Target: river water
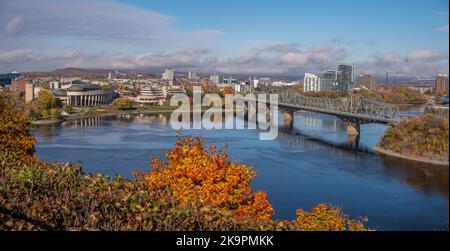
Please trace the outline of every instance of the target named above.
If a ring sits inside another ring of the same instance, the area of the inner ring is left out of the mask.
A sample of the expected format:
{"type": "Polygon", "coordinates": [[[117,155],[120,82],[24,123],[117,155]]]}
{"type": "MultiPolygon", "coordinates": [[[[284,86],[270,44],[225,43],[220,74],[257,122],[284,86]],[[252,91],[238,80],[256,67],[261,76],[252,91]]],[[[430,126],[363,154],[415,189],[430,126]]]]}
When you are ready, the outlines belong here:
{"type": "MultiPolygon", "coordinates": [[[[389,158],[380,157],[372,150],[386,129],[386,125],[374,124],[361,125],[360,138],[348,137],[345,124],[333,116],[304,112],[297,112],[294,117],[294,130],[283,130],[281,113],[278,137],[271,141],[260,141],[258,130],[183,130],[183,135],[201,136],[207,143],[212,143],[219,147],[226,145],[231,158],[254,167],[257,177],[251,182],[254,189],[266,191],[270,201],[276,212],[275,218],[294,220],[296,208],[309,209],[318,203],[325,202],[340,206],[352,216],[368,216],[369,226],[378,230],[448,230],[449,216],[449,167],[442,167],[389,158]]],[[[156,155],[162,158],[164,151],[172,147],[176,139],[176,132],[169,125],[169,115],[159,114],[155,115],[145,115],[85,118],[59,125],[35,127],[31,130],[37,140],[36,151],[40,158],[47,161],[82,162],[85,171],[113,175],[118,173],[124,177],[132,178],[131,171],[135,169],[148,170],[150,157],[156,155]]],[[[421,108],[404,110],[403,115],[421,113],[421,108]]]]}

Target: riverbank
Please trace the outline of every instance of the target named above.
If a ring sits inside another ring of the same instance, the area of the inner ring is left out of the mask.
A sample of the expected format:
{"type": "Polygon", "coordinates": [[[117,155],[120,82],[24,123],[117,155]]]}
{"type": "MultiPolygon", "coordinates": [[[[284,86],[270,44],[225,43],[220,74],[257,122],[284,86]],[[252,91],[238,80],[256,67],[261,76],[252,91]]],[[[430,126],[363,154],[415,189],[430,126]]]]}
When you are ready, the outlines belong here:
{"type": "Polygon", "coordinates": [[[384,149],[381,147],[377,145],[378,146],[374,146],[374,149],[378,154],[387,156],[392,157],[404,159],[412,161],[441,166],[449,166],[449,162],[447,161],[441,161],[423,157],[419,156],[406,155],[389,150],[384,149]]]}
{"type": "Polygon", "coordinates": [[[32,120],[31,123],[32,126],[49,125],[56,124],[77,119],[83,118],[100,117],[111,116],[130,115],[149,114],[153,114],[170,113],[178,107],[165,107],[158,109],[139,109],[115,111],[96,112],[92,113],[79,113],[71,114],[62,117],[58,119],[52,119],[32,120]]]}

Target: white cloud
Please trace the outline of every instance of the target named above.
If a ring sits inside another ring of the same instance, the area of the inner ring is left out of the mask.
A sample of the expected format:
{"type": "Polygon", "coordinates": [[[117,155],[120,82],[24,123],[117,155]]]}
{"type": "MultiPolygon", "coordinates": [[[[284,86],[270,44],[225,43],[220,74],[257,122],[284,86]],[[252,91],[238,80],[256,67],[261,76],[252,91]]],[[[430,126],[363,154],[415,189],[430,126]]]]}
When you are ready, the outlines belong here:
{"type": "Polygon", "coordinates": [[[21,23],[22,23],[22,16],[20,15],[16,16],[15,16],[6,24],[5,29],[5,33],[10,34],[15,34],[19,32],[21,23]]]}
{"type": "Polygon", "coordinates": [[[175,17],[140,8],[111,0],[80,0],[76,1],[60,0],[42,0],[31,3],[25,0],[3,1],[0,10],[0,27],[4,27],[4,34],[23,36],[29,35],[51,37],[59,37],[74,38],[84,40],[96,40],[132,44],[140,44],[151,47],[160,48],[164,46],[181,46],[186,47],[206,44],[202,41],[210,42],[222,35],[220,31],[209,29],[186,32],[178,32],[171,28],[171,24],[176,21],[175,17]]]}
{"type": "Polygon", "coordinates": [[[448,24],[443,26],[442,26],[436,29],[436,31],[441,32],[448,33],[449,31],[449,26],[448,24]]]}

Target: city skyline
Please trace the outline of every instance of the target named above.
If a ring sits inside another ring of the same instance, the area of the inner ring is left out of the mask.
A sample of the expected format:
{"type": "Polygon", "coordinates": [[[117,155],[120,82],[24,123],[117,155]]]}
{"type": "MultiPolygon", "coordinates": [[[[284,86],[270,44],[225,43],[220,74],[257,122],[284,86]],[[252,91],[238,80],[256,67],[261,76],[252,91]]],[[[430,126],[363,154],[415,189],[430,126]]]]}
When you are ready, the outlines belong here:
{"type": "Polygon", "coordinates": [[[169,67],[177,70],[229,74],[281,76],[301,76],[307,72],[321,73],[343,63],[355,65],[355,74],[372,74],[383,76],[387,70],[391,76],[414,76],[433,77],[439,73],[448,74],[448,1],[378,1],[374,3],[347,1],[317,1],[285,1],[283,5],[272,1],[230,1],[221,3],[202,1],[191,2],[175,1],[60,1],[48,0],[29,3],[25,1],[0,1],[0,32],[2,36],[0,43],[0,72],[47,70],[66,67],[149,70],[169,67]]]}

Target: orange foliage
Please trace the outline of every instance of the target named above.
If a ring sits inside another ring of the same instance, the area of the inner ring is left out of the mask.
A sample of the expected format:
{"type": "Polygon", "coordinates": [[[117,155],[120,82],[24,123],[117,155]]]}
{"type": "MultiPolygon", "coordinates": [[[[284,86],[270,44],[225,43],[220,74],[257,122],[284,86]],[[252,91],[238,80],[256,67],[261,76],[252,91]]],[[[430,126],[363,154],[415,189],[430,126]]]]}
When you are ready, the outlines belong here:
{"type": "Polygon", "coordinates": [[[259,191],[254,194],[249,182],[256,176],[252,168],[229,160],[226,152],[211,145],[208,150],[204,145],[204,142],[199,138],[186,137],[188,138],[180,138],[175,142],[175,147],[166,153],[166,161],[159,160],[157,157],[153,157],[151,165],[153,169],[145,176],[145,181],[148,187],[156,187],[162,189],[167,188],[172,191],[177,198],[183,202],[188,202],[192,197],[197,198],[230,211],[235,218],[249,218],[255,220],[270,220],[274,211],[269,202],[265,193],[259,191]]]}
{"type": "Polygon", "coordinates": [[[296,211],[297,217],[295,223],[298,229],[302,231],[360,231],[367,230],[364,224],[367,220],[367,218],[363,217],[357,220],[350,219],[348,215],[342,212],[340,208],[335,207],[331,207],[325,204],[319,204],[312,209],[310,213],[300,209],[296,211]]]}

